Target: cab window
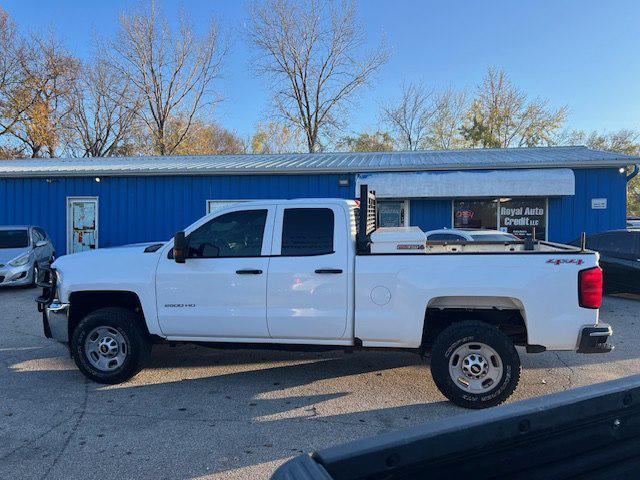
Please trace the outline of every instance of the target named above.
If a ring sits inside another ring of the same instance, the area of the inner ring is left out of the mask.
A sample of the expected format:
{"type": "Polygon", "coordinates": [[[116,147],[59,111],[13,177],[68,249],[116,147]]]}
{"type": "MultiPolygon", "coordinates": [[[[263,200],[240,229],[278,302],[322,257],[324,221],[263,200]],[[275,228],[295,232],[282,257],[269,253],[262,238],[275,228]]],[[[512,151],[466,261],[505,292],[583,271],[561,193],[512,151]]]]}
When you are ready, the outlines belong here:
{"type": "Polygon", "coordinates": [[[187,258],[217,258],[240,257],[252,257],[261,255],[264,232],[268,210],[246,210],[224,214],[209,221],[192,232],[187,238],[187,258]]]}
{"type": "Polygon", "coordinates": [[[332,210],[327,208],[290,208],[284,210],[283,222],[281,256],[297,256],[320,255],[333,253],[334,223],[334,214],[332,210]]]}

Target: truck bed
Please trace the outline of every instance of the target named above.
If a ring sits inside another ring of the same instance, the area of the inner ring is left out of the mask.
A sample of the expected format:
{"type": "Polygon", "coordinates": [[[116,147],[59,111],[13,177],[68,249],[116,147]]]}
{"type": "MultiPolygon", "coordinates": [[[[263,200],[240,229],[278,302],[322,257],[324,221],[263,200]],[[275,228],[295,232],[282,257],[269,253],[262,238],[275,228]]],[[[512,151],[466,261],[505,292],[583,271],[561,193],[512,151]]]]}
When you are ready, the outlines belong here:
{"type": "Polygon", "coordinates": [[[431,309],[455,309],[459,319],[475,319],[477,310],[505,310],[520,315],[526,324],[527,345],[544,345],[547,349],[562,350],[575,350],[581,326],[598,324],[598,310],[579,308],[578,289],[578,271],[597,267],[597,254],[587,250],[540,242],[536,244],[534,250],[525,250],[523,245],[470,244],[426,245],[428,253],[373,253],[357,255],[355,262],[355,336],[361,340],[364,346],[416,348],[421,341],[425,320],[431,309]]]}
{"type": "Polygon", "coordinates": [[[421,254],[466,253],[566,253],[572,254],[584,252],[595,253],[573,246],[531,239],[508,241],[427,241],[425,233],[419,227],[393,227],[389,228],[377,228],[368,235],[368,249],[357,252],[360,254],[421,254]]]}

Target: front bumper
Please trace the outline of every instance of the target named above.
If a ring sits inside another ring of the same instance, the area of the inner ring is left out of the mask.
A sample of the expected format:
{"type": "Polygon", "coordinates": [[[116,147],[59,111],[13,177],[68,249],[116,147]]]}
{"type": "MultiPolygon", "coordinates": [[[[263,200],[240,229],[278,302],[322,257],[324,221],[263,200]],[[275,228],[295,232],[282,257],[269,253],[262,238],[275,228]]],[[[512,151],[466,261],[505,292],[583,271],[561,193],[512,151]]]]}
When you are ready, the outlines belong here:
{"type": "Polygon", "coordinates": [[[578,344],[578,348],[577,352],[586,354],[597,353],[607,353],[613,350],[614,346],[608,342],[613,333],[612,326],[601,323],[594,326],[585,326],[581,328],[578,344]]]}
{"type": "Polygon", "coordinates": [[[56,297],[56,277],[55,272],[50,268],[45,269],[42,281],[37,284],[43,288],[42,295],[36,299],[38,309],[42,314],[44,334],[47,338],[51,338],[63,343],[68,343],[69,339],[68,330],[68,325],[70,305],[69,303],[60,302],[56,297]]]}
{"type": "Polygon", "coordinates": [[[0,287],[22,286],[30,284],[33,281],[31,273],[33,266],[31,263],[20,267],[9,267],[8,265],[0,271],[0,287]]]}
{"type": "Polygon", "coordinates": [[[66,303],[62,303],[55,300],[51,303],[43,308],[43,325],[46,336],[62,343],[68,343],[68,317],[70,304],[66,303]]]}

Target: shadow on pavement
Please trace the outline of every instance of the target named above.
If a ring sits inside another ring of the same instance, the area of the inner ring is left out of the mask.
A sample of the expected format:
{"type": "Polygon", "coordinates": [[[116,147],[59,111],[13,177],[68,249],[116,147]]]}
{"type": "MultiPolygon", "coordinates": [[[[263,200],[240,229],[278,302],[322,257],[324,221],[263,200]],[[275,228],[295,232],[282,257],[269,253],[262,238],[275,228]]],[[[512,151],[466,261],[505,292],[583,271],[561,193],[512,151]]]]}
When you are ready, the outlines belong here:
{"type": "MultiPolygon", "coordinates": [[[[365,397],[379,397],[388,375],[394,375],[394,369],[421,364],[419,356],[400,352],[343,354],[334,352],[307,354],[292,352],[229,350],[214,350],[198,347],[161,347],[155,351],[151,372],[142,379],[148,384],[139,384],[139,377],[125,384],[109,387],[88,382],[75,370],[24,371],[10,367],[3,377],[12,399],[22,394],[38,409],[10,420],[16,428],[35,422],[25,441],[4,432],[5,445],[0,451],[0,477],[21,471],[37,477],[45,473],[48,478],[93,476],[103,470],[125,478],[158,478],[158,469],[163,472],[162,478],[191,478],[283,459],[295,454],[420,423],[459,409],[445,402],[424,403],[371,409],[361,396],[344,405],[344,399],[356,390],[365,397]],[[163,368],[212,366],[257,367],[233,372],[207,370],[203,378],[177,380],[164,378],[163,368]],[[331,385],[319,387],[317,383],[332,379],[331,385]],[[280,366],[276,362],[301,362],[280,366]],[[354,378],[373,373],[373,378],[354,378]],[[36,404],[45,401],[45,407],[36,404]]],[[[25,351],[22,362],[41,357],[25,351]]],[[[386,403],[381,396],[376,403],[386,403]]],[[[68,363],[69,359],[55,358],[68,363]]]]}

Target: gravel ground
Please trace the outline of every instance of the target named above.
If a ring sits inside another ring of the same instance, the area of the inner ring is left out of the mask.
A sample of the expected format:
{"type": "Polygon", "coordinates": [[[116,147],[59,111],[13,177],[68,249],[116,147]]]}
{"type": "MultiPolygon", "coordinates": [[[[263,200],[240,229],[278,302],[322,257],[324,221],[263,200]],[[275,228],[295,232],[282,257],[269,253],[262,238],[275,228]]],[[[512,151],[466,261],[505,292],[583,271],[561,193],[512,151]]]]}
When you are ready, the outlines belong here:
{"type": "MultiPolygon", "coordinates": [[[[195,346],[155,347],[151,365],[134,379],[118,386],[103,386],[87,381],[77,370],[64,347],[43,337],[40,317],[34,306],[35,290],[0,290],[0,478],[49,479],[92,478],[268,478],[277,466],[296,454],[465,412],[446,401],[433,384],[427,364],[415,355],[401,352],[311,353],[209,349],[195,346]]],[[[607,297],[600,316],[614,326],[616,350],[609,355],[584,355],[551,352],[521,355],[524,369],[520,385],[510,402],[634,374],[640,371],[640,302],[634,298],[607,297]]]]}

